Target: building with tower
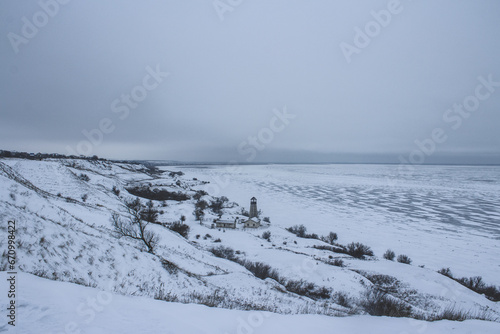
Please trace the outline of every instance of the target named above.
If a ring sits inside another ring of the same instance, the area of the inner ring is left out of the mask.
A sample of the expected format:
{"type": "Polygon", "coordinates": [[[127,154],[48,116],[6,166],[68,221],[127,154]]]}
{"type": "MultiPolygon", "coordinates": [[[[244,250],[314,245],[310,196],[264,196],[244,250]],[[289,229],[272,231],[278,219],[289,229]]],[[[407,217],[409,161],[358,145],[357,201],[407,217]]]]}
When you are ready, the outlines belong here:
{"type": "Polygon", "coordinates": [[[261,226],[261,223],[259,217],[258,218],[257,199],[254,197],[252,197],[250,202],[250,206],[249,217],[244,223],[244,227],[247,228],[257,228],[261,226]]]}
{"type": "Polygon", "coordinates": [[[221,216],[213,221],[212,228],[227,229],[237,229],[240,224],[244,228],[258,228],[262,226],[261,218],[260,220],[259,216],[259,212],[257,206],[257,199],[253,196],[250,201],[250,209],[248,212],[248,217],[241,215],[225,215],[221,216]]]}

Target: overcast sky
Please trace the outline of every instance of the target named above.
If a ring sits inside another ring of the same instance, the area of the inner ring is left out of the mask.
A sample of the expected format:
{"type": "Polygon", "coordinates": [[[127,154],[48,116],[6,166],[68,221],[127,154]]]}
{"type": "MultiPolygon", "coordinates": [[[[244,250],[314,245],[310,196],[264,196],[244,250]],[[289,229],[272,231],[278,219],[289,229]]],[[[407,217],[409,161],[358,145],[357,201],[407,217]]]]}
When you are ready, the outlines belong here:
{"type": "Polygon", "coordinates": [[[500,163],[500,1],[416,0],[389,1],[279,0],[165,0],[159,1],[103,0],[2,0],[0,4],[0,148],[20,151],[74,153],[122,159],[151,159],[192,161],[289,162],[399,162],[405,159],[411,163],[436,162],[500,163]]]}

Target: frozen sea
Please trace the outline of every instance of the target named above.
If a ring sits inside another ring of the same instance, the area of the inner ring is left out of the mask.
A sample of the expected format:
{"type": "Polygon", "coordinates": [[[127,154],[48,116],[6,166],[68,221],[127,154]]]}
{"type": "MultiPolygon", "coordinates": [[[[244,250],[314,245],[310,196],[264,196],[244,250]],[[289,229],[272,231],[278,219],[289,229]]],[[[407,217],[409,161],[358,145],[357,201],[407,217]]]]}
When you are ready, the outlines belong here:
{"type": "Polygon", "coordinates": [[[340,244],[357,241],[369,244],[379,257],[389,248],[400,254],[411,256],[414,265],[420,265],[435,270],[448,266],[456,276],[482,276],[489,283],[500,285],[500,166],[412,166],[390,165],[333,164],[329,165],[257,165],[235,166],[189,166],[175,167],[194,177],[211,182],[205,187],[211,194],[224,195],[246,207],[252,195],[257,197],[259,207],[265,216],[271,217],[272,223],[284,227],[303,223],[311,233],[325,234],[331,231],[338,232],[340,244]]]}

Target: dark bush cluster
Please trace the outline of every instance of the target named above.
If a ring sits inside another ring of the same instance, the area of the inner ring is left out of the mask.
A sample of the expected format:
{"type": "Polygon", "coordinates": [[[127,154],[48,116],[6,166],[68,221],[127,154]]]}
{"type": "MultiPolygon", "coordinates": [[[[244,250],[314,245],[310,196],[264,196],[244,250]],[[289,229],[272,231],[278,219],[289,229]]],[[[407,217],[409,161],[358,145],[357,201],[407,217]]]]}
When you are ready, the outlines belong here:
{"type": "Polygon", "coordinates": [[[326,236],[322,236],[321,239],[323,241],[332,245],[336,244],[335,243],[338,239],[337,233],[331,232],[326,236]]]}
{"type": "Polygon", "coordinates": [[[205,214],[204,210],[207,208],[208,204],[205,200],[199,200],[199,198],[195,204],[195,209],[193,212],[193,214],[198,221],[202,224],[203,219],[205,215],[205,214]]]}
{"type": "Polygon", "coordinates": [[[242,207],[239,212],[239,214],[244,216],[249,217],[249,213],[246,209],[242,207]]]}
{"type": "Polygon", "coordinates": [[[84,156],[66,155],[55,153],[37,153],[37,154],[25,152],[18,152],[14,151],[0,150],[0,157],[11,158],[19,158],[32,160],[55,159],[53,158],[60,159],[77,159],[93,161],[99,160],[102,161],[108,161],[108,160],[100,158],[94,154],[92,157],[84,156]]]}
{"type": "Polygon", "coordinates": [[[320,287],[311,282],[307,282],[303,280],[290,280],[283,284],[288,291],[295,293],[299,295],[305,296],[315,300],[322,299],[329,299],[331,296],[331,290],[325,287],[320,287]]]}
{"type": "Polygon", "coordinates": [[[90,177],[86,174],[82,173],[79,176],[78,174],[78,179],[82,181],[86,182],[90,181],[90,177]]]}
{"type": "Polygon", "coordinates": [[[180,222],[175,222],[167,226],[169,229],[178,233],[185,238],[188,238],[188,236],[190,228],[188,225],[180,222]]]}
{"type": "Polygon", "coordinates": [[[366,293],[366,297],[361,304],[366,312],[374,316],[406,317],[412,317],[412,310],[411,306],[403,302],[396,299],[390,295],[383,291],[378,289],[372,289],[366,293]]]}
{"type": "Polygon", "coordinates": [[[243,266],[258,278],[263,279],[270,278],[276,280],[277,282],[281,282],[282,280],[280,276],[276,270],[272,268],[268,265],[261,262],[254,262],[246,260],[238,260],[237,262],[243,266]]]}
{"type": "Polygon", "coordinates": [[[395,257],[395,255],[394,251],[393,251],[389,249],[383,254],[383,257],[388,260],[393,261],[395,257]]]}
{"type": "Polygon", "coordinates": [[[450,278],[453,278],[453,276],[451,272],[450,268],[443,268],[439,270],[438,269],[438,273],[439,273],[450,278]]]}
{"type": "Polygon", "coordinates": [[[271,232],[269,231],[265,231],[264,233],[263,231],[262,238],[268,241],[270,241],[271,236],[271,232]]]}
{"type": "Polygon", "coordinates": [[[342,259],[334,259],[334,260],[331,264],[335,266],[342,267],[344,267],[344,263],[342,259]]]}
{"type": "Polygon", "coordinates": [[[257,277],[263,279],[270,278],[278,282],[284,286],[287,291],[311,298],[312,299],[329,299],[331,295],[331,290],[324,287],[319,287],[313,283],[302,280],[287,280],[280,276],[279,273],[268,265],[261,262],[253,262],[245,260],[238,260],[237,262],[244,266],[248,270],[253,273],[257,277]]]}
{"type": "Polygon", "coordinates": [[[218,215],[222,215],[225,204],[229,201],[227,197],[223,196],[221,197],[217,197],[212,201],[210,202],[209,206],[212,211],[216,214],[218,215]]]}
{"type": "Polygon", "coordinates": [[[332,245],[336,245],[335,242],[337,241],[338,237],[337,233],[331,232],[328,235],[324,236],[318,236],[317,234],[313,233],[311,234],[307,233],[307,229],[304,225],[300,224],[302,225],[296,225],[285,229],[291,233],[295,234],[297,237],[309,239],[317,239],[332,245]]]}
{"type": "Polygon", "coordinates": [[[198,190],[193,196],[194,199],[198,201],[204,196],[209,194],[206,191],[202,190],[198,190]]]}
{"type": "Polygon", "coordinates": [[[397,259],[398,262],[406,264],[411,264],[412,262],[411,258],[410,258],[406,255],[402,254],[398,256],[397,259]]]}
{"type": "Polygon", "coordinates": [[[173,263],[165,259],[162,259],[161,262],[163,268],[167,270],[170,274],[174,274],[178,272],[178,266],[173,263]]]}
{"type": "Polygon", "coordinates": [[[317,239],[319,240],[319,236],[316,234],[310,234],[306,233],[307,231],[306,227],[303,225],[296,225],[285,229],[291,233],[295,234],[298,237],[302,238],[317,239]]]}
{"type": "Polygon", "coordinates": [[[358,242],[354,243],[355,242],[348,244],[346,248],[347,250],[347,254],[348,254],[356,258],[360,258],[361,259],[365,258],[365,256],[374,256],[373,252],[370,247],[358,242]]]}
{"type": "Polygon", "coordinates": [[[298,281],[294,280],[287,280],[280,276],[277,271],[267,264],[260,262],[254,262],[237,258],[233,249],[228,247],[220,246],[209,250],[216,256],[233,261],[243,266],[255,276],[261,279],[271,278],[281,284],[290,292],[291,292],[314,299],[328,299],[331,295],[331,290],[324,287],[319,287],[312,283],[301,280],[298,281]]]}
{"type": "Polygon", "coordinates": [[[321,250],[327,250],[336,253],[344,254],[348,254],[347,251],[346,247],[336,244],[338,245],[333,246],[321,245],[314,245],[313,248],[321,250]]]}
{"type": "Polygon", "coordinates": [[[125,189],[132,195],[144,198],[151,200],[156,200],[161,201],[166,200],[185,201],[190,199],[189,195],[186,194],[179,191],[175,192],[171,192],[167,190],[163,189],[151,189],[147,187],[143,186],[144,187],[131,187],[125,189]]]}
{"type": "Polygon", "coordinates": [[[370,247],[358,242],[352,242],[346,246],[335,244],[331,246],[321,245],[314,245],[313,248],[322,250],[326,250],[337,253],[346,254],[356,258],[363,259],[367,256],[373,256],[374,254],[370,247]]]}
{"type": "Polygon", "coordinates": [[[364,272],[358,272],[366,278],[376,286],[376,288],[381,289],[386,292],[396,292],[400,289],[401,285],[401,283],[393,276],[386,275],[382,274],[371,274],[364,272]]]}
{"type": "Polygon", "coordinates": [[[473,291],[474,291],[480,294],[484,294],[489,300],[495,301],[500,301],[500,290],[496,286],[492,285],[487,285],[483,280],[481,276],[455,278],[449,268],[442,268],[437,272],[454,280],[473,291]]]}
{"type": "Polygon", "coordinates": [[[232,248],[223,246],[218,246],[220,247],[211,248],[210,251],[212,254],[220,258],[229,259],[227,260],[236,261],[237,259],[234,251],[232,248]]]}
{"type": "Polygon", "coordinates": [[[173,171],[169,173],[169,176],[173,178],[173,177],[185,175],[184,174],[182,171],[173,172],[173,171]]]}
{"type": "Polygon", "coordinates": [[[116,196],[119,196],[120,192],[120,188],[119,190],[116,186],[113,186],[112,191],[116,196]]]}

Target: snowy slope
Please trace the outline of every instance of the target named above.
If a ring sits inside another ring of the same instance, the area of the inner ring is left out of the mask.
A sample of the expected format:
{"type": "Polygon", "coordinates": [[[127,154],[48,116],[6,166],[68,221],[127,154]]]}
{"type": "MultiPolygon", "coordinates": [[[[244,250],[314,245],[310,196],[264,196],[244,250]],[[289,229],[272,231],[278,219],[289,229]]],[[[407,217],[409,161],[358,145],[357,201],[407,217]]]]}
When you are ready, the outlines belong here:
{"type": "Polygon", "coordinates": [[[188,176],[194,176],[212,182],[205,187],[211,192],[226,196],[238,202],[248,201],[249,195],[258,197],[259,203],[265,214],[271,216],[274,226],[287,227],[297,224],[305,224],[309,231],[322,235],[331,231],[338,232],[340,243],[346,244],[353,241],[360,241],[370,246],[379,257],[389,248],[400,254],[411,256],[415,265],[422,265],[435,271],[448,266],[457,277],[479,275],[492,284],[500,285],[500,264],[498,260],[500,247],[500,166],[413,166],[381,165],[266,165],[261,166],[223,166],[179,167],[188,176]]]}
{"type": "MultiPolygon", "coordinates": [[[[0,159],[0,219],[4,222],[10,219],[17,220],[18,270],[53,280],[73,283],[127,296],[141,296],[141,307],[149,308],[158,303],[167,308],[183,309],[189,306],[170,302],[195,303],[229,309],[270,311],[280,314],[320,314],[334,316],[366,313],[362,305],[367,292],[374,287],[374,277],[381,277],[392,282],[392,297],[409,305],[413,311],[424,316],[438,315],[444,310],[452,308],[495,319],[500,319],[500,306],[431,269],[384,260],[376,250],[377,256],[362,261],[348,255],[312,248],[327,245],[319,240],[298,238],[283,228],[303,222],[304,216],[288,210],[297,204],[287,203],[288,209],[281,212],[265,209],[265,215],[270,215],[272,224],[255,230],[227,230],[210,228],[216,215],[208,209],[202,225],[193,217],[194,199],[183,201],[153,201],[161,213],[158,220],[163,223],[178,221],[183,214],[190,230],[188,240],[158,224],[147,226],[161,238],[155,254],[148,253],[140,242],[116,236],[110,218],[114,212],[126,220],[127,214],[123,209],[124,201],[135,198],[127,192],[126,187],[144,185],[192,195],[199,189],[210,189],[211,176],[200,172],[198,176],[192,169],[183,176],[168,173],[176,168],[165,168],[166,173],[153,173],[144,166],[80,160],[53,160],[37,161],[18,159],[0,159]],[[240,264],[214,256],[209,250],[221,246],[233,249],[239,260],[262,262],[278,272],[282,280],[309,283],[330,292],[330,297],[323,299],[311,298],[288,291],[279,283],[269,278],[263,280],[256,277],[240,264]],[[272,232],[270,241],[264,240],[261,236],[264,231],[272,232]],[[332,265],[333,259],[343,259],[344,267],[332,265]],[[113,187],[121,191],[119,195],[112,191],[113,187]],[[81,174],[88,176],[88,180],[82,179],[81,174]]],[[[465,323],[440,322],[429,324],[430,328],[488,328],[492,323],[483,321],[469,321],[465,323]]],[[[333,321],[337,326],[356,326],[357,321],[346,318],[331,320],[327,317],[317,317],[319,329],[333,321]]],[[[129,299],[117,296],[126,306],[107,315],[119,319],[117,312],[140,312],[129,299]]],[[[375,318],[372,323],[387,322],[408,329],[409,319],[375,318]]],[[[290,322],[299,324],[307,320],[310,326],[317,321],[313,316],[288,318],[290,322]]],[[[208,316],[212,309],[197,306],[186,310],[208,316]]],[[[283,326],[283,316],[272,315],[278,320],[266,322],[267,326],[283,326]]],[[[225,213],[235,215],[241,207],[228,205],[225,213]]],[[[240,199],[249,188],[244,184],[233,199],[240,199]]],[[[65,304],[55,298],[53,309],[65,309],[65,304]]],[[[287,196],[281,196],[276,208],[284,208],[287,196]]],[[[213,193],[202,197],[208,201],[225,193],[213,193]]],[[[44,312],[41,305],[33,314],[43,318],[44,312]]],[[[0,269],[6,270],[6,257],[3,253],[0,269]]],[[[227,311],[215,311],[214,316],[223,318],[227,311]]],[[[46,281],[31,278],[30,284],[38,284],[46,281]]],[[[313,215],[306,226],[315,228],[313,215]]],[[[5,224],[1,224],[0,234],[6,233],[5,224]]],[[[5,238],[0,238],[0,246],[5,249],[5,238]]],[[[235,312],[236,317],[246,317],[245,313],[235,312]]],[[[98,325],[88,332],[99,333],[98,325]]],[[[220,332],[220,327],[214,327],[213,332],[220,332]]],[[[235,332],[235,324],[228,332],[235,332]]],[[[182,328],[182,320],[176,324],[182,328]]]]}
{"type": "MultiPolygon", "coordinates": [[[[48,280],[27,274],[20,274],[18,278],[20,291],[18,300],[19,310],[16,328],[0,323],[0,331],[7,330],[8,333],[28,334],[37,333],[65,333],[120,334],[153,333],[186,334],[204,334],[245,333],[266,334],[285,333],[289,334],[320,333],[371,333],[375,334],[406,333],[410,334],[417,333],[435,334],[448,333],[475,333],[492,334],[500,333],[500,323],[469,320],[462,322],[445,321],[427,322],[410,319],[362,316],[340,317],[331,317],[316,315],[283,315],[259,311],[242,311],[221,309],[191,304],[167,303],[142,297],[130,297],[108,293],[97,289],[48,280]]],[[[3,272],[0,276],[1,283],[6,280],[3,272]]],[[[7,307],[2,300],[1,308],[7,307]]]]}

